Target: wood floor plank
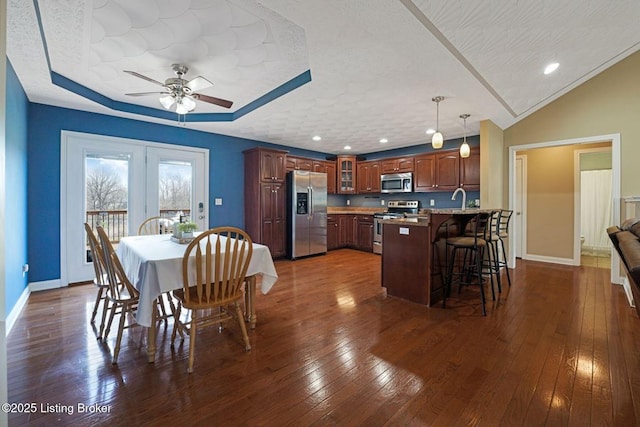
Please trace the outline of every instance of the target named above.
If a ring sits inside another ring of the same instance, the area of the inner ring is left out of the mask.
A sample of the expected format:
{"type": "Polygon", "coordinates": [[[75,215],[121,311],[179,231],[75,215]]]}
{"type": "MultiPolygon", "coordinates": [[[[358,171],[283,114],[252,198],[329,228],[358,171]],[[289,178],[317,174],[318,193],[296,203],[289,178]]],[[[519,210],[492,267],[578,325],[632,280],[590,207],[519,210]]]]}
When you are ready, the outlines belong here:
{"type": "Polygon", "coordinates": [[[640,425],[640,320],[628,303],[621,287],[609,283],[609,270],[593,267],[570,267],[520,260],[511,274],[513,285],[487,302],[487,317],[481,316],[478,287],[455,291],[443,310],[439,305],[429,308],[386,295],[380,284],[380,256],[351,250],[336,250],[322,256],[275,262],[280,279],[269,293],[256,296],[257,328],[249,332],[252,350],[245,353],[238,324],[230,321],[221,333],[215,327],[199,331],[193,375],[187,374],[188,341],[170,347],[171,323],[159,327],[156,363],[147,364],[144,329],[138,327],[125,331],[118,366],[110,365],[115,333],[104,343],[96,340],[96,329],[89,322],[96,290],[88,285],[33,293],[7,340],[9,401],[70,405],[78,403],[108,405],[109,413],[62,413],[9,414],[10,425],[156,425],[161,424],[224,425],[364,425],[368,426],[455,425],[640,425]]]}

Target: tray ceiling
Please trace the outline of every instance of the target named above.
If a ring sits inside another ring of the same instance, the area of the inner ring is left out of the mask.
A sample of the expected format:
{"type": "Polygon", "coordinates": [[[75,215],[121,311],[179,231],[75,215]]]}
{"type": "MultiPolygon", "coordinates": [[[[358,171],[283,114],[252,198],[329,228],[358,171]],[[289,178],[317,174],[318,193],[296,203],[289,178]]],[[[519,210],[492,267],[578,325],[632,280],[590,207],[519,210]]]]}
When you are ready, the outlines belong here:
{"type": "Polygon", "coordinates": [[[462,137],[463,129],[459,114],[468,113],[468,134],[478,133],[480,120],[488,119],[505,129],[640,48],[640,34],[636,29],[640,16],[640,1],[570,0],[559,2],[474,1],[450,0],[329,0],[319,1],[283,0],[150,0],[40,1],[8,0],[7,54],[31,102],[35,102],[144,120],[331,153],[343,153],[348,144],[356,154],[420,144],[429,140],[425,130],[436,125],[436,108],[431,99],[441,94],[439,127],[447,139],[462,137]],[[215,84],[200,93],[234,101],[231,110],[200,102],[185,124],[178,124],[176,114],[167,116],[156,96],[130,97],[124,93],[157,91],[161,87],[122,72],[129,69],[161,82],[174,76],[171,67],[175,62],[189,66],[187,80],[201,75],[215,84]],[[549,62],[560,62],[559,70],[549,76],[541,72],[549,62]],[[323,138],[320,142],[311,140],[316,134],[323,138]]]}

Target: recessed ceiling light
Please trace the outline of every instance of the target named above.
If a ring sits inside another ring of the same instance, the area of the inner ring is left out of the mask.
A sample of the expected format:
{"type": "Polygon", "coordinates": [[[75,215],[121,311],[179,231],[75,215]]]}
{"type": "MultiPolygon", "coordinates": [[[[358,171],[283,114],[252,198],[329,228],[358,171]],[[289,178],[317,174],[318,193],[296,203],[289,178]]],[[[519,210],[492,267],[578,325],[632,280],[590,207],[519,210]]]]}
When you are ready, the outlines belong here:
{"type": "Polygon", "coordinates": [[[384,138],[383,138],[378,142],[383,143],[387,143],[388,141],[388,139],[384,138]]]}
{"type": "Polygon", "coordinates": [[[315,141],[320,141],[321,139],[321,137],[317,135],[315,136],[313,136],[312,140],[315,141]]]}
{"type": "Polygon", "coordinates": [[[553,72],[559,67],[559,63],[555,62],[547,65],[544,70],[544,74],[547,75],[553,72]]]}
{"type": "Polygon", "coordinates": [[[343,149],[347,150],[351,150],[351,146],[348,145],[343,147],[345,148],[343,149]]]}
{"type": "Polygon", "coordinates": [[[430,130],[429,128],[426,132],[427,135],[431,135],[435,133],[436,132],[435,129],[430,128],[430,130]]]}

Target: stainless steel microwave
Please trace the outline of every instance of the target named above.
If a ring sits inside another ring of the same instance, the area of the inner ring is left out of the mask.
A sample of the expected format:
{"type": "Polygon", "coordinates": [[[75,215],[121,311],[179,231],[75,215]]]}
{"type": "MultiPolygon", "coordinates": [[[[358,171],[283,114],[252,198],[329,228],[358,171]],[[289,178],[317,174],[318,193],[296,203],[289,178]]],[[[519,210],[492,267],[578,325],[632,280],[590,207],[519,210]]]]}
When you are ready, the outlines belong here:
{"type": "Polygon", "coordinates": [[[385,174],[381,175],[381,193],[393,193],[412,192],[413,190],[412,173],[399,173],[395,174],[385,174]]]}

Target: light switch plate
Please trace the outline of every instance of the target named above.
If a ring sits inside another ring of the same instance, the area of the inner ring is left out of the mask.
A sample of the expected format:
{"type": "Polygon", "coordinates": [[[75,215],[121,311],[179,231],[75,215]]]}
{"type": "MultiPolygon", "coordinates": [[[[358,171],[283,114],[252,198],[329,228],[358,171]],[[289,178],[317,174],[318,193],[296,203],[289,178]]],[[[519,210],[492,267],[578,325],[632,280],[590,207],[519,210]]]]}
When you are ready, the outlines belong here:
{"type": "Polygon", "coordinates": [[[430,199],[430,206],[435,206],[435,201],[434,199],[430,199]]]}
{"type": "Polygon", "coordinates": [[[216,206],[220,206],[224,203],[223,202],[222,198],[215,198],[215,204],[216,206]]]}
{"type": "Polygon", "coordinates": [[[381,205],[384,206],[385,205],[385,201],[383,198],[381,201],[381,205]]]}

